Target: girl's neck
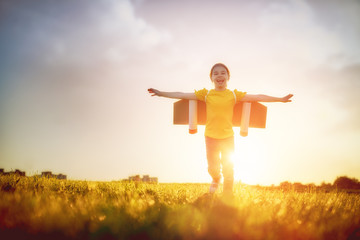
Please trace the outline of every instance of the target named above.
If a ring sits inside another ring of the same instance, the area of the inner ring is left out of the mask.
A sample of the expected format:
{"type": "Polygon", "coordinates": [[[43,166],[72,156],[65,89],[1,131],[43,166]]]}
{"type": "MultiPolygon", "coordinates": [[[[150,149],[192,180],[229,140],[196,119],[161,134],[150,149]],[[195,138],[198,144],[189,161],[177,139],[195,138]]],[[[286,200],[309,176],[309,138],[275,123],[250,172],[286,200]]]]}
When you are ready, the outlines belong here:
{"type": "Polygon", "coordinates": [[[217,91],[224,91],[228,89],[226,87],[222,88],[215,88],[217,87],[213,88],[217,91]]]}

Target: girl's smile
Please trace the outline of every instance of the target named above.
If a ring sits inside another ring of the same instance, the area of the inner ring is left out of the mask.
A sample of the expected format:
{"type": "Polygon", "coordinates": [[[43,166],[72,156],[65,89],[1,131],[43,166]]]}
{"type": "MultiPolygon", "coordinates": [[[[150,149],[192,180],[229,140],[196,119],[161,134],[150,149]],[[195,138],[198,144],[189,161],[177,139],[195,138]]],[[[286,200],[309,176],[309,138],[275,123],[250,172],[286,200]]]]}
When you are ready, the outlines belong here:
{"type": "Polygon", "coordinates": [[[225,82],[225,79],[223,78],[216,78],[216,82],[221,84],[225,82]]]}

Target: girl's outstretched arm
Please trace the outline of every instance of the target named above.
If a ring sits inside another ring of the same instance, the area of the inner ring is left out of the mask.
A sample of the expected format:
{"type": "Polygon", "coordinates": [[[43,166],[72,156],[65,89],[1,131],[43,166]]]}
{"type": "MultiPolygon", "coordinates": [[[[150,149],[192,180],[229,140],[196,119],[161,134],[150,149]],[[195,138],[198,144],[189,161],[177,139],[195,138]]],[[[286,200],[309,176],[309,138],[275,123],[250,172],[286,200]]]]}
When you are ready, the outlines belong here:
{"type": "Polygon", "coordinates": [[[291,102],[290,98],[292,98],[293,94],[289,94],[283,97],[277,98],[279,97],[274,97],[266,95],[261,94],[255,95],[247,94],[239,101],[248,102],[254,101],[261,102],[282,102],[286,103],[287,102],[291,102]]]}
{"type": "Polygon", "coordinates": [[[150,88],[149,87],[148,92],[153,95],[150,96],[157,96],[169,98],[181,99],[196,100],[197,100],[195,93],[191,93],[175,92],[165,92],[157,90],[157,89],[150,88]]]}

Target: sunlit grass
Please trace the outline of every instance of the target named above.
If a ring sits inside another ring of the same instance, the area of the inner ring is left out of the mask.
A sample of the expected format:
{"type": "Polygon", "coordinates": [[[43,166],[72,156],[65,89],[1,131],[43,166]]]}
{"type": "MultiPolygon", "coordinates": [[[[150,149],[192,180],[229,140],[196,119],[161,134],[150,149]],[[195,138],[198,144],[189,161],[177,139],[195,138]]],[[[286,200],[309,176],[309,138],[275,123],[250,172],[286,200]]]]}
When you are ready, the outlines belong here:
{"type": "Polygon", "coordinates": [[[0,176],[0,234],[8,236],[33,237],[33,239],[59,238],[78,239],[345,239],[360,227],[360,195],[333,192],[329,193],[320,192],[302,193],[260,189],[239,184],[235,186],[233,199],[223,198],[221,192],[213,197],[206,194],[209,184],[152,184],[109,182],[68,181],[35,177],[0,176]]]}

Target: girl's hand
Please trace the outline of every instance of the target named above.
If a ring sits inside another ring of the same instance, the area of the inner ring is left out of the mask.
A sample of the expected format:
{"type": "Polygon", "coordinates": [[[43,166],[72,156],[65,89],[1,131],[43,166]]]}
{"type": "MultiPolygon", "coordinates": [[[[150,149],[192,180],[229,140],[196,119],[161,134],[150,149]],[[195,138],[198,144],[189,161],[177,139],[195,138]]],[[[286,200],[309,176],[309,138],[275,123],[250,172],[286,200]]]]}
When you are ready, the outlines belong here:
{"type": "Polygon", "coordinates": [[[161,91],[157,90],[158,89],[149,88],[148,91],[148,92],[153,95],[150,96],[161,96],[161,91]]]}
{"type": "Polygon", "coordinates": [[[281,102],[287,103],[285,102],[290,102],[293,101],[289,99],[293,97],[293,94],[288,94],[288,95],[282,98],[281,102]]]}
{"type": "Polygon", "coordinates": [[[168,98],[179,99],[197,100],[197,98],[194,92],[190,93],[178,92],[168,92],[160,91],[156,89],[152,88],[150,88],[149,87],[148,92],[153,95],[150,96],[156,96],[168,98]]]}

